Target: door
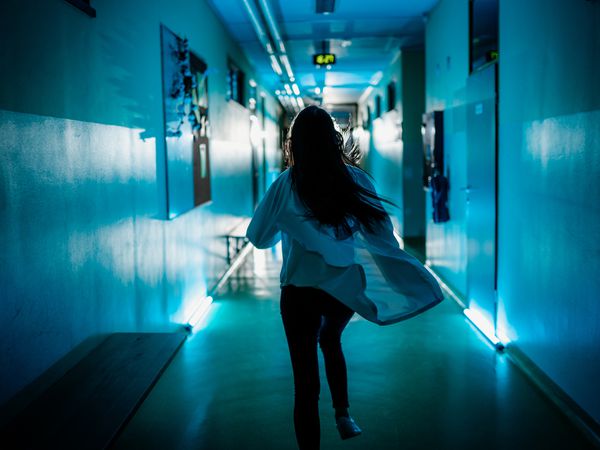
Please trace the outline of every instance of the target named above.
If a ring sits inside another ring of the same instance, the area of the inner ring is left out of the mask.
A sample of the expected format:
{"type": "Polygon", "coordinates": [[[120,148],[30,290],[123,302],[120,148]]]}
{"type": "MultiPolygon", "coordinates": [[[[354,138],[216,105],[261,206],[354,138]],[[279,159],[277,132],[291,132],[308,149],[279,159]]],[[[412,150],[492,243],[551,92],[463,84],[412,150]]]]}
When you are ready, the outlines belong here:
{"type": "Polygon", "coordinates": [[[467,262],[467,284],[468,306],[477,313],[495,330],[496,316],[496,238],[497,204],[496,185],[497,144],[497,65],[495,64],[471,74],[467,83],[467,186],[463,187],[466,204],[467,262]]]}

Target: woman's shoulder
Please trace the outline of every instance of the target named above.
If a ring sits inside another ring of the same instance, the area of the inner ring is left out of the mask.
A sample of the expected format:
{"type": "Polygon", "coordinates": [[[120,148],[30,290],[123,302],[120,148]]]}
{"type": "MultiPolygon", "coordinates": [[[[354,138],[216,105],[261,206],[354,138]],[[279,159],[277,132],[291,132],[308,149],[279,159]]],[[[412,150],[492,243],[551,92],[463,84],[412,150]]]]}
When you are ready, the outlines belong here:
{"type": "Polygon", "coordinates": [[[278,175],[276,179],[272,182],[268,188],[266,196],[280,196],[286,193],[289,190],[285,187],[291,187],[291,179],[290,172],[289,168],[288,168],[278,175]]]}
{"type": "Polygon", "coordinates": [[[286,168],[286,169],[282,171],[280,175],[279,175],[277,179],[287,179],[290,175],[290,168],[286,168]]]}

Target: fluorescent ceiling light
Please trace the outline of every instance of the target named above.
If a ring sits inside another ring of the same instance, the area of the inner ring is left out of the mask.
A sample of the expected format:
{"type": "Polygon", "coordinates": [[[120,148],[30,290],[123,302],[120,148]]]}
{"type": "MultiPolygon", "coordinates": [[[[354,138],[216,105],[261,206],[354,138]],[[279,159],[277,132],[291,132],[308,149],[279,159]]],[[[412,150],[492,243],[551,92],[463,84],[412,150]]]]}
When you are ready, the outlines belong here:
{"type": "Polygon", "coordinates": [[[292,86],[292,89],[295,95],[300,95],[300,91],[298,86],[295,82],[292,86]]]}
{"type": "Polygon", "coordinates": [[[289,84],[286,83],[285,85],[284,83],[284,87],[286,91],[289,94],[287,95],[292,95],[293,92],[289,84]]]}
{"type": "Polygon", "coordinates": [[[262,27],[258,18],[258,15],[253,6],[249,0],[242,0],[246,8],[246,9],[256,33],[259,40],[267,50],[269,53],[272,53],[272,48],[270,52],[269,51],[271,47],[265,32],[262,27]]]}
{"type": "Polygon", "coordinates": [[[282,54],[281,56],[280,54],[280,59],[287,73],[289,80],[294,79],[294,75],[288,58],[286,54],[282,54]]]}
{"type": "Polygon", "coordinates": [[[283,72],[280,65],[275,56],[276,55],[270,55],[271,62],[271,66],[274,71],[277,75],[281,76],[283,72]]]}
{"type": "Polygon", "coordinates": [[[259,0],[259,3],[265,17],[268,26],[273,36],[274,40],[278,45],[280,52],[285,53],[286,51],[283,41],[280,36],[277,26],[272,14],[269,6],[266,0],[259,0]]]}

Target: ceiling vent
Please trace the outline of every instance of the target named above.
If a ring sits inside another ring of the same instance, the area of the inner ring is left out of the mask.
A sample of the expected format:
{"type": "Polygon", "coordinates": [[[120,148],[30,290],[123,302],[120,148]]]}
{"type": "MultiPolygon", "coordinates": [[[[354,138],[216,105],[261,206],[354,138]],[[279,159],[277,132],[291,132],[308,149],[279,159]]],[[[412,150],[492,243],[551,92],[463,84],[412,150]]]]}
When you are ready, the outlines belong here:
{"type": "Polygon", "coordinates": [[[329,14],[334,12],[335,4],[335,0],[316,0],[316,12],[319,14],[329,14]]]}

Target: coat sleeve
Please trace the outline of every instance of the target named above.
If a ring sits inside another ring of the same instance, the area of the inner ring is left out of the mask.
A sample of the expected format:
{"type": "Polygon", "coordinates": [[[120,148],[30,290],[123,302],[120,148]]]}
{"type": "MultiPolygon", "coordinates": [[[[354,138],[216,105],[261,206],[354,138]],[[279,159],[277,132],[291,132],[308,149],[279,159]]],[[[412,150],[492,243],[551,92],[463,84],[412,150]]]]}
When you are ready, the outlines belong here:
{"type": "MultiPolygon", "coordinates": [[[[436,280],[417,259],[402,249],[396,237],[391,219],[386,215],[385,219],[371,232],[363,228],[362,233],[370,253],[381,274],[392,288],[403,295],[408,299],[418,299],[415,304],[419,304],[432,298],[437,302],[443,300],[443,294],[436,280]]],[[[375,193],[375,188],[365,173],[359,173],[359,184],[375,193]]],[[[382,207],[381,203],[376,201],[377,205],[382,207]]]]}
{"type": "Polygon", "coordinates": [[[263,249],[268,248],[276,244],[281,238],[278,223],[278,218],[283,204],[286,200],[286,189],[291,188],[287,182],[288,172],[286,171],[274,181],[265,194],[258,206],[248,227],[246,234],[247,238],[253,243],[255,247],[263,249]]]}

